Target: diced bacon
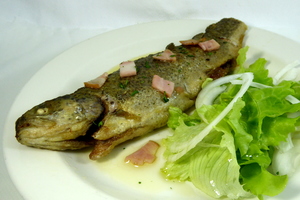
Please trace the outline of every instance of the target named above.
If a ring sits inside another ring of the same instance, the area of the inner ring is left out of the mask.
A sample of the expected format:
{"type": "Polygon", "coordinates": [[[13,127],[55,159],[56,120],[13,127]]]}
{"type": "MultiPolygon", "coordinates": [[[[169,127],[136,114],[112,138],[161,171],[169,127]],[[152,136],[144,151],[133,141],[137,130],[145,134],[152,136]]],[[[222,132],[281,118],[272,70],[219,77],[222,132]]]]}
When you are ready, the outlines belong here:
{"type": "Polygon", "coordinates": [[[220,44],[213,39],[203,42],[200,42],[199,45],[204,51],[211,51],[216,50],[220,48],[220,44]]]}
{"type": "Polygon", "coordinates": [[[166,80],[162,78],[157,75],[154,75],[152,81],[152,87],[163,93],[165,92],[167,96],[167,97],[171,97],[172,94],[174,90],[174,86],[175,84],[173,82],[166,80]]]}
{"type": "Polygon", "coordinates": [[[170,50],[169,49],[165,49],[165,51],[158,55],[152,57],[155,59],[163,61],[176,61],[176,57],[174,53],[170,50]]]}
{"type": "Polygon", "coordinates": [[[84,82],[85,87],[91,88],[95,88],[95,89],[99,88],[104,84],[108,77],[108,73],[106,72],[104,73],[100,76],[94,79],[87,82],[84,82]]]}
{"type": "Polygon", "coordinates": [[[150,163],[150,164],[154,162],[156,158],[156,153],[158,149],[160,146],[159,144],[151,140],[150,141],[138,150],[133,153],[129,155],[125,158],[125,162],[127,163],[131,162],[133,164],[138,166],[142,166],[145,163],[150,163]]]}
{"type": "Polygon", "coordinates": [[[194,39],[190,39],[188,40],[184,40],[179,42],[183,45],[199,45],[197,44],[201,41],[194,39]]]}
{"type": "Polygon", "coordinates": [[[136,66],[134,61],[125,61],[127,62],[122,62],[120,65],[120,76],[123,77],[133,76],[137,74],[137,71],[135,66],[136,66]]]}

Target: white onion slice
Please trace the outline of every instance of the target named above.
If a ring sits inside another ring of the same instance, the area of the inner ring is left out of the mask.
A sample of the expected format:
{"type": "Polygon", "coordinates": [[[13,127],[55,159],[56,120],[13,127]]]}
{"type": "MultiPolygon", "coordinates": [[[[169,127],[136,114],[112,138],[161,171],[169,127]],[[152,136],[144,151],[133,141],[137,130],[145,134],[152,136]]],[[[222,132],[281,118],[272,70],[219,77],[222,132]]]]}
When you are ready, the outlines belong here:
{"type": "MultiPolygon", "coordinates": [[[[241,78],[241,79],[243,83],[240,89],[232,100],[222,112],[210,123],[197,135],[192,139],[194,140],[189,141],[188,144],[184,143],[181,144],[183,145],[176,146],[176,149],[173,149],[175,154],[169,157],[169,161],[173,162],[177,160],[182,157],[185,153],[194,148],[205,136],[209,134],[209,133],[233,108],[234,104],[239,98],[243,96],[250,86],[252,82],[254,77],[253,73],[247,72],[248,73],[237,74],[231,75],[224,77],[218,79],[212,82],[208,83],[198,95],[196,102],[196,108],[199,108],[207,102],[211,105],[212,102],[206,99],[210,97],[210,93],[213,89],[229,82],[236,79],[241,78]]],[[[222,92],[221,90],[218,91],[222,92]]]]}
{"type": "Polygon", "coordinates": [[[277,73],[274,77],[273,80],[273,84],[276,85],[282,81],[283,80],[293,80],[295,77],[287,79],[289,78],[285,77],[288,73],[288,72],[297,67],[300,65],[300,61],[298,60],[295,61],[287,65],[278,72],[277,73]]]}

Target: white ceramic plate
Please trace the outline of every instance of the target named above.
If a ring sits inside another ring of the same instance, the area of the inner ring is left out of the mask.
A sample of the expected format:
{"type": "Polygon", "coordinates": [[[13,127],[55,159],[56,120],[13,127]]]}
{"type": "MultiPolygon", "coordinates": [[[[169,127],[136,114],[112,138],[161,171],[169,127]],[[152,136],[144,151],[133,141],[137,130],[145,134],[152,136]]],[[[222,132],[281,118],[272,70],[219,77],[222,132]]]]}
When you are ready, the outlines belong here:
{"type": "MultiPolygon", "coordinates": [[[[158,151],[159,159],[153,164],[137,168],[123,161],[124,157],[136,149],[150,139],[158,141],[169,132],[165,129],[159,130],[154,134],[122,144],[107,157],[99,161],[92,161],[88,159],[90,149],[76,152],[58,152],[31,148],[21,145],[15,140],[14,123],[19,116],[35,105],[63,94],[70,93],[82,86],[84,81],[92,79],[122,62],[129,59],[164,49],[167,44],[171,42],[178,44],[179,40],[188,39],[205,29],[213,21],[193,20],[178,20],[174,21],[157,22],[137,25],[109,32],[86,41],[68,50],[44,66],[25,86],[13,104],[6,123],[4,137],[4,154],[9,173],[13,181],[24,198],[32,200],[48,199],[63,200],[70,199],[75,200],[87,199],[91,200],[110,199],[211,199],[195,189],[188,183],[177,183],[170,181],[165,181],[160,175],[159,169],[163,164],[162,156],[163,148],[158,151]]],[[[288,39],[266,31],[254,28],[249,28],[245,40],[245,44],[250,46],[247,61],[251,62],[259,57],[263,57],[270,61],[268,65],[272,74],[286,64],[296,60],[300,50],[300,46],[288,39]]],[[[300,174],[296,174],[290,181],[285,191],[274,199],[299,199],[300,174]]]]}

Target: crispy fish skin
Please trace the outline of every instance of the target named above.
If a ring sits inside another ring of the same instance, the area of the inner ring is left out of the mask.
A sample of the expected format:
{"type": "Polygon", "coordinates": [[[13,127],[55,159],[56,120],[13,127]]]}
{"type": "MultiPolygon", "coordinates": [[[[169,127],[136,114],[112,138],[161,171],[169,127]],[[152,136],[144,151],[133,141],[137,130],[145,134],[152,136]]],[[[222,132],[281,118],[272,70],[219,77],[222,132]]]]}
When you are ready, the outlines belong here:
{"type": "Polygon", "coordinates": [[[247,27],[243,22],[232,18],[225,18],[217,23],[209,26],[204,33],[196,35],[193,39],[202,40],[215,39],[221,46],[217,51],[206,52],[197,46],[176,46],[172,43],[166,47],[176,54],[176,62],[166,62],[153,59],[154,54],[135,60],[138,75],[129,77],[121,78],[118,71],[109,75],[107,81],[100,89],[80,88],[74,93],[45,102],[31,109],[18,119],[16,123],[16,137],[20,143],[30,146],[55,150],[76,149],[91,145],[95,145],[89,159],[96,160],[106,155],[117,145],[135,137],[143,135],[166,125],[169,114],[168,110],[170,106],[175,106],[185,110],[194,105],[195,99],[201,89],[202,82],[208,77],[218,78],[231,72],[235,65],[235,60],[242,45],[243,38],[247,27]],[[152,88],[151,84],[154,74],[175,83],[175,90],[167,103],[163,101],[164,94],[152,88]],[[81,109],[82,120],[78,125],[74,111],[74,107],[84,107],[80,104],[85,105],[85,109],[81,109]],[[65,109],[66,104],[61,103],[62,99],[66,101],[71,98],[74,105],[68,103],[69,109],[65,109]],[[103,123],[100,128],[93,126],[94,121],[103,123]],[[96,128],[92,131],[92,140],[87,140],[92,128],[96,128]],[[40,114],[43,109],[49,111],[41,116],[40,114]],[[61,112],[57,117],[54,113],[61,112]],[[52,105],[51,110],[48,104],[52,105]]]}
{"type": "Polygon", "coordinates": [[[174,106],[178,107],[182,110],[186,110],[194,105],[195,99],[201,89],[201,85],[206,78],[212,76],[217,78],[231,72],[233,66],[239,50],[242,46],[243,39],[247,26],[242,22],[232,18],[225,18],[215,24],[209,26],[204,34],[198,34],[192,39],[203,40],[215,39],[221,46],[217,51],[210,52],[206,52],[197,46],[175,46],[171,44],[166,47],[176,54],[176,62],[165,62],[153,59],[153,54],[135,61],[138,72],[137,76],[127,78],[120,78],[118,73],[111,74],[108,81],[102,89],[105,95],[103,102],[111,102],[106,104],[106,111],[108,111],[103,119],[103,126],[92,136],[98,140],[90,156],[91,160],[96,160],[106,155],[117,145],[125,141],[152,131],[153,130],[166,125],[169,114],[168,110],[170,106],[174,106]],[[163,94],[151,88],[151,82],[152,78],[155,74],[167,80],[174,82],[177,89],[169,99],[167,103],[162,100],[163,94]],[[128,79],[128,85],[125,90],[117,86],[128,79]],[[139,92],[133,97],[129,96],[135,91],[139,92]],[[117,83],[113,86],[113,82],[117,83]]]}

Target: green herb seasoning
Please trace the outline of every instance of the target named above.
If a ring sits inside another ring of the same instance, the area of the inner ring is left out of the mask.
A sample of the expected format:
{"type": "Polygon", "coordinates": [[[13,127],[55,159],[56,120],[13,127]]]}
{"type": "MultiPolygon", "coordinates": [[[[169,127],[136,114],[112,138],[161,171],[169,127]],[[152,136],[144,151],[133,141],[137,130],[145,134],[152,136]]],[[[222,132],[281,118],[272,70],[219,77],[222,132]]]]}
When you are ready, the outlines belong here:
{"type": "Polygon", "coordinates": [[[98,124],[95,122],[93,122],[93,124],[99,127],[103,125],[103,122],[101,120],[98,124]]]}
{"type": "Polygon", "coordinates": [[[145,67],[147,68],[151,68],[151,66],[148,61],[145,63],[145,67]]]}
{"type": "Polygon", "coordinates": [[[119,84],[120,88],[125,89],[127,86],[129,82],[129,80],[126,80],[123,84],[122,82],[119,84]]]}
{"type": "Polygon", "coordinates": [[[102,126],[103,125],[103,121],[101,121],[98,123],[98,127],[102,126]]]}
{"type": "Polygon", "coordinates": [[[140,67],[136,66],[135,67],[135,68],[138,74],[139,70],[140,72],[140,67]]]}
{"type": "Polygon", "coordinates": [[[166,92],[164,92],[163,96],[163,100],[166,104],[169,100],[167,97],[166,92]]]}
{"type": "Polygon", "coordinates": [[[132,96],[136,95],[136,94],[140,92],[136,90],[132,92],[131,95],[132,96]]]}
{"type": "Polygon", "coordinates": [[[180,51],[179,52],[183,54],[187,54],[188,52],[189,51],[185,48],[181,46],[179,48],[180,51]]]}

